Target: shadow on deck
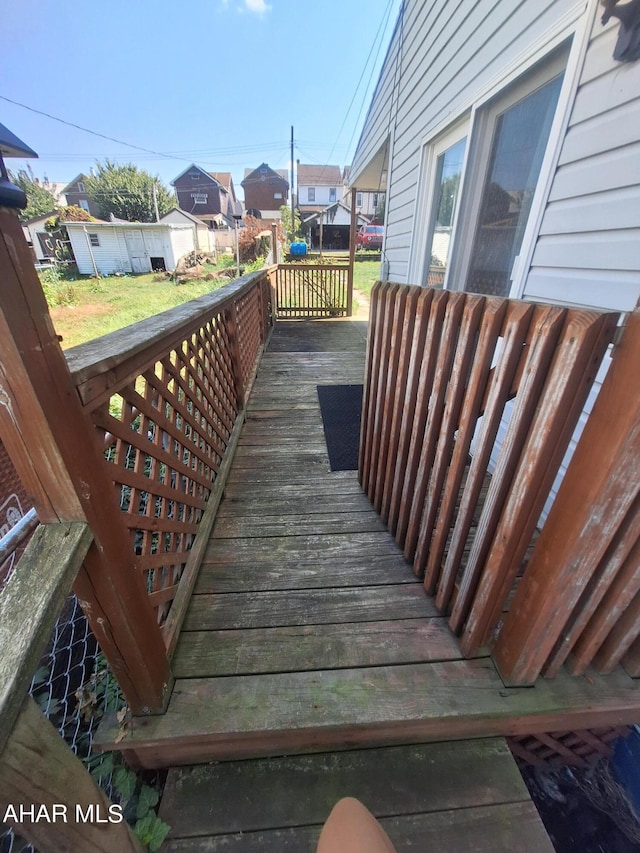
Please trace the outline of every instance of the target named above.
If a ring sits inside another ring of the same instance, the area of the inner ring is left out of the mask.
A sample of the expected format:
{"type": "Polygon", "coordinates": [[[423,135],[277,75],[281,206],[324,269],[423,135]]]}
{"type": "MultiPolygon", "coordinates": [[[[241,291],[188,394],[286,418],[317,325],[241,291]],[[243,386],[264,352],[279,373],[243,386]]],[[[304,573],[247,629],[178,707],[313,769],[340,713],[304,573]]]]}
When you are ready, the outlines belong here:
{"type": "MultiPolygon", "coordinates": [[[[292,825],[319,824],[338,795],[361,792],[371,774],[378,778],[383,802],[390,791],[376,767],[390,761],[397,770],[414,760],[438,767],[473,766],[459,750],[497,750],[515,773],[509,809],[521,810],[536,836],[540,829],[505,744],[495,736],[626,724],[637,718],[637,688],[625,672],[576,678],[564,674],[530,688],[506,688],[486,650],[464,660],[457,641],[360,488],[356,471],[330,472],[316,385],[363,382],[366,324],[346,320],[278,323],[259,369],[234,462],[172,664],[176,683],[166,715],[135,720],[118,748],[144,767],[171,767],[222,760],[255,759],[208,770],[172,769],[164,817],[179,824],[173,834],[226,836],[242,830],[280,832],[236,849],[308,849],[318,830],[307,828],[287,841],[292,825]],[[269,798],[258,817],[232,813],[235,786],[257,807],[276,772],[286,777],[276,798],[294,799],[305,775],[321,781],[330,764],[344,783],[301,799],[323,807],[292,814],[269,798]],[[223,820],[197,821],[189,828],[187,803],[201,803],[193,792],[194,779],[212,773],[223,820]],[[441,750],[437,759],[399,745],[462,740],[469,744],[434,744],[419,749],[441,750]],[[298,754],[299,758],[267,762],[262,757],[298,754]]],[[[505,795],[475,781],[467,798],[408,804],[398,810],[381,804],[375,812],[399,821],[402,814],[464,808],[474,834],[489,812],[474,816],[473,808],[504,806],[505,795]]],[[[426,825],[417,817],[400,837],[427,837],[426,825]]],[[[172,850],[219,849],[192,842],[172,842],[172,850]]],[[[113,746],[114,730],[103,727],[101,743],[113,746]]],[[[502,848],[489,832],[487,850],[510,849],[508,840],[502,848]]],[[[547,849],[543,837],[526,849],[547,849]]],[[[510,811],[513,827],[524,819],[510,811]]]]}

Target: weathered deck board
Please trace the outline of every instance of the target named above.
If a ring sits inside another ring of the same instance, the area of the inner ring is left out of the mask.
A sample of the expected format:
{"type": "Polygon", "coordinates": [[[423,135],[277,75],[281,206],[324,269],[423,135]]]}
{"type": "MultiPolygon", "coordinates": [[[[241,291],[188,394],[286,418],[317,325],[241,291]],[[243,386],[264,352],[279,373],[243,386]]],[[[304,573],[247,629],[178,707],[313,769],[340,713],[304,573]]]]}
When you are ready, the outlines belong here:
{"type": "Polygon", "coordinates": [[[447,617],[434,617],[429,619],[419,618],[302,626],[289,626],[248,630],[182,631],[174,661],[173,671],[176,678],[266,673],[285,671],[321,670],[329,659],[333,669],[458,659],[459,648],[455,637],[444,629],[447,617]]]}
{"type": "MultiPolygon", "coordinates": [[[[350,669],[214,678],[177,679],[167,715],[136,719],[118,748],[132,749],[144,767],[191,764],[197,756],[200,761],[320,751],[341,748],[566,730],[568,724],[575,729],[594,728],[605,718],[612,725],[632,724],[638,717],[638,690],[635,681],[620,670],[606,677],[589,672],[589,678],[574,678],[564,673],[552,681],[540,679],[534,688],[505,688],[489,658],[350,669]]],[[[110,718],[99,731],[98,745],[112,747],[120,726],[110,718]]]]}
{"type": "Polygon", "coordinates": [[[460,839],[471,841],[471,833],[482,828],[493,841],[490,850],[551,850],[519,773],[503,739],[360,750],[307,756],[235,762],[170,771],[160,814],[171,826],[169,850],[244,849],[313,851],[320,827],[339,798],[354,795],[383,821],[399,851],[408,846],[411,839],[424,850],[426,837],[438,840],[433,849],[446,850],[479,849],[476,844],[461,846],[460,839]],[[436,831],[449,840],[445,846],[436,831]],[[242,832],[242,840],[232,837],[242,832]]]}
{"type": "MultiPolygon", "coordinates": [[[[322,336],[333,337],[337,323],[280,324],[272,339],[284,352],[265,355],[247,411],[240,452],[229,475],[215,530],[206,552],[172,668],[179,675],[166,716],[134,720],[119,748],[127,750],[145,766],[166,766],[205,761],[380,746],[384,744],[471,738],[636,722],[640,713],[640,700],[635,683],[622,671],[603,677],[573,679],[564,674],[552,682],[543,681],[531,689],[505,688],[489,657],[462,660],[455,641],[391,537],[364,499],[354,471],[330,473],[324,444],[318,441],[322,428],[315,384],[353,382],[353,373],[363,371],[364,349],[360,342],[348,352],[320,353],[322,336]],[[286,395],[301,376],[307,403],[286,395]],[[315,352],[299,352],[308,334],[315,352]],[[298,349],[285,350],[289,333],[298,349]]],[[[97,740],[113,746],[117,729],[104,723],[97,740]]],[[[289,829],[272,827],[274,844],[287,843],[289,829]]],[[[414,819],[405,817],[410,838],[414,819]]],[[[336,332],[344,344],[345,329],[336,332]]]]}
{"type": "MultiPolygon", "coordinates": [[[[412,850],[469,851],[476,853],[511,853],[515,850],[525,850],[529,853],[553,853],[553,847],[545,832],[533,803],[529,802],[445,811],[427,815],[417,815],[380,819],[381,823],[399,853],[412,850]]],[[[281,853],[311,853],[315,850],[320,831],[320,826],[242,833],[206,838],[169,840],[163,849],[168,853],[265,853],[272,850],[281,853]]]]}
{"type": "Polygon", "coordinates": [[[438,615],[433,603],[419,583],[360,588],[286,590],[274,592],[257,592],[252,595],[231,593],[220,595],[195,594],[186,617],[183,630],[222,630],[227,629],[359,622],[378,619],[427,618],[438,615]]]}
{"type": "Polygon", "coordinates": [[[390,557],[385,555],[345,556],[337,560],[331,556],[324,558],[315,555],[302,565],[298,562],[280,562],[267,567],[261,566],[259,572],[249,574],[239,570],[233,563],[221,564],[215,562],[203,564],[195,588],[196,593],[256,592],[295,589],[353,587],[402,583],[418,584],[419,582],[401,555],[390,557]]]}

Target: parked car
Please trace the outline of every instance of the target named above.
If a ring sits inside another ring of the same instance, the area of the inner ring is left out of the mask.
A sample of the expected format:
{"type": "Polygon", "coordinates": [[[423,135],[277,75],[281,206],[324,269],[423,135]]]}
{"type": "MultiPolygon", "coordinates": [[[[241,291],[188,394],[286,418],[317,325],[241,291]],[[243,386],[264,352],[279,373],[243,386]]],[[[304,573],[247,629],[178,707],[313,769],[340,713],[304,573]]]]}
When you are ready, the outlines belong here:
{"type": "Polygon", "coordinates": [[[384,227],[377,225],[367,225],[360,228],[356,236],[356,248],[362,248],[381,249],[384,235],[384,227]]]}

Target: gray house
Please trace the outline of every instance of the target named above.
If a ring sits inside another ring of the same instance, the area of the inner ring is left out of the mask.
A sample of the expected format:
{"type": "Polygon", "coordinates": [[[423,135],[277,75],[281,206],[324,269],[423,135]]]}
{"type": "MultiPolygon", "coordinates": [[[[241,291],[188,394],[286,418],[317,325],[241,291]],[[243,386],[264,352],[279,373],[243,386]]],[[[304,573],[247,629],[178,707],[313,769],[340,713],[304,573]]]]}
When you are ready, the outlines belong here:
{"type": "MultiPolygon", "coordinates": [[[[640,298],[640,62],[617,62],[613,57],[619,35],[619,22],[615,17],[602,24],[603,7],[596,1],[546,0],[542,3],[522,2],[424,4],[418,0],[404,0],[351,167],[350,186],[363,190],[380,188],[388,192],[381,277],[396,282],[424,285],[437,278],[448,289],[630,312],[640,298]]],[[[597,382],[587,410],[601,385],[597,382]]],[[[502,428],[493,455],[500,449],[502,428]]]]}
{"type": "Polygon", "coordinates": [[[612,59],[620,25],[616,17],[602,25],[602,8],[597,1],[547,0],[541,3],[521,2],[426,4],[417,0],[404,1],[353,162],[350,184],[360,189],[387,188],[384,275],[394,281],[425,283],[433,261],[446,267],[445,288],[631,311],[640,295],[640,62],[622,63],[612,59]]]}

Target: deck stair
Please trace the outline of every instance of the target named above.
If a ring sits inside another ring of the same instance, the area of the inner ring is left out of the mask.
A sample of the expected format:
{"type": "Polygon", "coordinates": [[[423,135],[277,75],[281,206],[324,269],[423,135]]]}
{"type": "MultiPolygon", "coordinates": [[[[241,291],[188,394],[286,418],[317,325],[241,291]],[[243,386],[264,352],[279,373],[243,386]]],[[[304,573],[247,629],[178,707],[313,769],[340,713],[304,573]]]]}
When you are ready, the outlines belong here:
{"type": "Polygon", "coordinates": [[[503,738],[416,745],[231,762],[172,769],[167,780],[160,815],[172,828],[164,848],[168,853],[277,851],[303,853],[314,851],[320,828],[336,801],[344,796],[356,796],[379,819],[399,852],[409,849],[499,853],[516,850],[550,853],[554,850],[503,738]]]}
{"type": "Polygon", "coordinates": [[[523,734],[631,724],[640,718],[638,684],[620,668],[605,677],[592,672],[577,678],[562,672],[554,680],[539,679],[534,687],[506,687],[485,648],[464,660],[457,641],[361,491],[354,471],[330,473],[317,396],[317,384],[353,384],[362,380],[365,340],[359,324],[343,320],[279,323],[263,361],[247,409],[247,420],[172,664],[176,682],[166,715],[134,719],[122,739],[117,723],[105,722],[97,735],[100,746],[122,750],[144,767],[169,767],[215,761],[523,734]]]}

